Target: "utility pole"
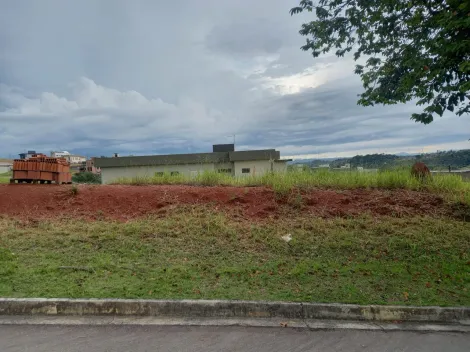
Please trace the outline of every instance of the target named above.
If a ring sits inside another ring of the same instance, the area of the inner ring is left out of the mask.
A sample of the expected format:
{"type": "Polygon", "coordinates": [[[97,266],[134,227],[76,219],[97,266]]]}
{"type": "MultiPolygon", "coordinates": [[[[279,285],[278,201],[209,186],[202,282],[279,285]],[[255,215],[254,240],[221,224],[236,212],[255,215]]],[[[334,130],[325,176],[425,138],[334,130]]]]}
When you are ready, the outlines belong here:
{"type": "Polygon", "coordinates": [[[226,137],[233,137],[233,143],[235,146],[236,138],[236,134],[232,134],[234,135],[230,135],[226,137]]]}

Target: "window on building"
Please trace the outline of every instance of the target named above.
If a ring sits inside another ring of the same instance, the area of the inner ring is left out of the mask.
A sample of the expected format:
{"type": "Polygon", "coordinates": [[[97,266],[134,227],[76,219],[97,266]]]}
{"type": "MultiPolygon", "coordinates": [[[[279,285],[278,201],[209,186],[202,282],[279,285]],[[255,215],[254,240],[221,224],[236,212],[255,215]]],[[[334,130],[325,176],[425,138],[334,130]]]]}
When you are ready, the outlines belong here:
{"type": "Polygon", "coordinates": [[[230,168],[226,169],[218,169],[218,173],[231,173],[232,171],[232,169],[230,168]]]}
{"type": "Polygon", "coordinates": [[[247,174],[245,173],[250,173],[250,168],[242,168],[242,173],[247,174]]]}
{"type": "Polygon", "coordinates": [[[176,176],[180,174],[178,171],[172,171],[171,174],[171,176],[176,176]]]}
{"type": "Polygon", "coordinates": [[[164,174],[164,172],[155,172],[155,176],[158,177],[162,177],[164,174]]]}

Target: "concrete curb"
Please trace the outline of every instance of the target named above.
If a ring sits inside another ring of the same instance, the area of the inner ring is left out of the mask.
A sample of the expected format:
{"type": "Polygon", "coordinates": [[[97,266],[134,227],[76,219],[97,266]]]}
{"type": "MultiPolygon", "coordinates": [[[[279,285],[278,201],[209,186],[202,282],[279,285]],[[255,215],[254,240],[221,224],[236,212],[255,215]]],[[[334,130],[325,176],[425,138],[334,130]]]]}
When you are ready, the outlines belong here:
{"type": "Polygon", "coordinates": [[[360,330],[383,331],[444,332],[470,333],[470,325],[425,323],[401,323],[357,321],[345,320],[311,320],[267,318],[170,318],[127,316],[115,317],[117,316],[57,316],[23,315],[21,316],[0,316],[0,326],[5,325],[38,325],[43,326],[48,325],[71,326],[77,326],[81,325],[90,326],[118,326],[122,325],[131,326],[166,326],[206,327],[210,326],[219,327],[245,327],[286,328],[317,330],[360,330]]]}
{"type": "Polygon", "coordinates": [[[43,299],[39,298],[27,299],[0,298],[0,316],[99,316],[104,317],[108,316],[121,317],[131,316],[140,317],[179,318],[196,319],[200,318],[249,319],[259,318],[270,319],[274,318],[304,320],[340,320],[366,322],[415,323],[419,322],[445,324],[470,325],[470,307],[427,307],[395,306],[332,304],[298,303],[284,302],[249,301],[198,300],[138,300],[116,299],[43,299]]]}

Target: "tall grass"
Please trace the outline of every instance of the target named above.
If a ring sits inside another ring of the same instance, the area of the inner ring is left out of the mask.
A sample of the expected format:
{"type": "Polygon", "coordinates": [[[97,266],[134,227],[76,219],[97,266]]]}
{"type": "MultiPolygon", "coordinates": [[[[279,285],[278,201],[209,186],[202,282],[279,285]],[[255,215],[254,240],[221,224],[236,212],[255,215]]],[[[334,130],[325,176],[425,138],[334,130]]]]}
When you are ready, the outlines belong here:
{"type": "Polygon", "coordinates": [[[12,174],[11,172],[8,172],[4,173],[0,173],[0,184],[5,183],[9,183],[12,176],[12,174]]]}
{"type": "Polygon", "coordinates": [[[223,186],[267,186],[280,193],[287,192],[295,188],[303,189],[316,188],[350,189],[363,188],[397,189],[424,190],[441,193],[450,193],[466,202],[470,203],[470,183],[464,182],[460,175],[435,175],[423,181],[419,180],[412,176],[408,170],[389,170],[373,173],[350,171],[339,171],[319,170],[312,171],[301,170],[299,171],[290,171],[286,173],[268,173],[258,176],[252,176],[234,177],[229,175],[212,171],[205,171],[194,177],[190,177],[179,174],[173,176],[168,173],[158,176],[138,176],[130,178],[120,178],[115,180],[113,184],[138,185],[145,185],[178,184],[212,186],[218,185],[223,186]]]}

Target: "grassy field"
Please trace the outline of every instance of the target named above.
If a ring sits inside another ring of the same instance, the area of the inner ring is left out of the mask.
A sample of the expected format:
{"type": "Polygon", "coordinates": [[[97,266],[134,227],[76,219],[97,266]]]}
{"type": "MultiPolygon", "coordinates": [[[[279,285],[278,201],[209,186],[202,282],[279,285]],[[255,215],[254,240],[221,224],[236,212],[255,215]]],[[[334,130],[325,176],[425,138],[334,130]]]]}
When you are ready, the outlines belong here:
{"type": "Polygon", "coordinates": [[[75,219],[25,222],[4,217],[0,219],[0,297],[80,297],[237,299],[298,301],[420,305],[470,305],[470,223],[429,217],[403,218],[383,217],[379,219],[368,217],[325,219],[311,217],[307,215],[291,218],[270,219],[258,223],[246,220],[236,220],[226,214],[200,206],[176,208],[163,217],[151,217],[124,223],[109,221],[88,222],[75,219]],[[288,243],[281,237],[291,234],[292,240],[288,243]]]}
{"type": "Polygon", "coordinates": [[[355,172],[337,172],[325,170],[317,171],[293,171],[285,173],[271,173],[260,176],[236,177],[215,172],[204,172],[192,178],[181,175],[172,176],[168,173],[161,176],[152,176],[117,179],[114,183],[119,184],[139,185],[148,184],[187,184],[211,186],[218,185],[245,186],[265,186],[273,188],[277,192],[284,193],[290,191],[294,188],[329,188],[342,189],[365,188],[404,189],[429,191],[444,195],[451,200],[470,204],[470,183],[462,180],[461,176],[455,175],[436,175],[424,181],[419,180],[412,176],[408,170],[396,170],[373,173],[355,172]]]}
{"type": "Polygon", "coordinates": [[[0,173],[0,184],[5,183],[9,183],[10,181],[11,176],[12,178],[12,173],[8,172],[6,173],[0,173]]]}

